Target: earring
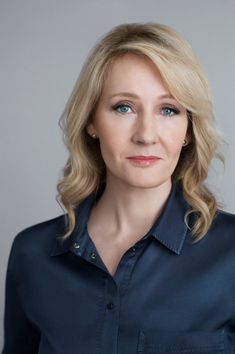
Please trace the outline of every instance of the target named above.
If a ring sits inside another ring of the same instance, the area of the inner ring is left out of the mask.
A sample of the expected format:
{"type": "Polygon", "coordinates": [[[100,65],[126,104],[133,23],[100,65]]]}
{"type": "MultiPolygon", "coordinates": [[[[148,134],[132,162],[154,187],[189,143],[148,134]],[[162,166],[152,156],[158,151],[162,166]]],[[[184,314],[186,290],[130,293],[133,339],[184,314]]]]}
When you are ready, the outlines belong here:
{"type": "Polygon", "coordinates": [[[94,133],[90,136],[95,139],[96,137],[97,139],[97,135],[94,133]]]}
{"type": "Polygon", "coordinates": [[[183,146],[186,146],[188,144],[186,140],[187,139],[184,139],[183,144],[183,146]]]}

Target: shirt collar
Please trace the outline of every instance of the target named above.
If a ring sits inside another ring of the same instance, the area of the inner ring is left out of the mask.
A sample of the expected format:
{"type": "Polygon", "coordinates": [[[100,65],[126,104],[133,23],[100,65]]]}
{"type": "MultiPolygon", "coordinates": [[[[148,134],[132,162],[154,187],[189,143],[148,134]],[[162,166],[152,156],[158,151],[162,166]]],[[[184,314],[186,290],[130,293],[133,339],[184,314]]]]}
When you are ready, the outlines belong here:
{"type": "MultiPolygon", "coordinates": [[[[178,182],[172,181],[172,186],[171,191],[160,215],[150,230],[147,235],[151,234],[152,236],[170,250],[177,254],[180,254],[186,235],[188,228],[184,221],[185,214],[190,207],[188,203],[184,198],[182,189],[178,182]]],[[[83,236],[86,229],[87,222],[93,205],[103,192],[105,186],[103,184],[95,195],[94,193],[87,197],[79,206],[75,208],[76,224],[75,228],[71,235],[67,239],[63,240],[59,235],[56,239],[50,254],[52,256],[60,255],[69,251],[73,251],[78,247],[77,253],[82,254],[86,247],[87,239],[83,236]]]]}
{"type": "Polygon", "coordinates": [[[186,212],[191,208],[189,204],[184,197],[182,189],[179,183],[172,181],[172,188],[164,207],[163,208],[162,212],[154,224],[150,232],[153,236],[165,246],[176,254],[180,254],[182,249],[188,228],[184,220],[186,212]]]}

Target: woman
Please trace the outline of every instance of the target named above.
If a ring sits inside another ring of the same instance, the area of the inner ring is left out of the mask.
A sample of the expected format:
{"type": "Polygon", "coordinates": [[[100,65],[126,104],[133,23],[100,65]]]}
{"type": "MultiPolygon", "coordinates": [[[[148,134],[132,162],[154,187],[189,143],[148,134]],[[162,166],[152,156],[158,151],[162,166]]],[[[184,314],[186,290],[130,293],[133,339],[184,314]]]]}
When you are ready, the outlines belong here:
{"type": "Polygon", "coordinates": [[[215,156],[224,160],[218,149],[220,139],[214,125],[213,110],[207,80],[190,47],[179,34],[167,26],[153,23],[133,23],[116,26],[98,42],[85,63],[61,120],[69,156],[62,178],[58,184],[59,200],[66,208],[66,214],[30,227],[19,233],[13,242],[7,270],[5,318],[5,337],[4,354],[92,354],[221,353],[232,353],[235,345],[235,276],[235,216],[220,210],[216,199],[205,184],[211,160],[215,156]]]}

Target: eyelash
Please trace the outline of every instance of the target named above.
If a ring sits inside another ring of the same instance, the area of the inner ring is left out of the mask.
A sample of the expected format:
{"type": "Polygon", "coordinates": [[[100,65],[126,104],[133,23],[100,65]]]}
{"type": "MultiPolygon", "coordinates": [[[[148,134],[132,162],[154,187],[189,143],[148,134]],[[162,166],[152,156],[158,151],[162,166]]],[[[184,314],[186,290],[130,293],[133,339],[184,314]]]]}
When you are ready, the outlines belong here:
{"type": "MultiPolygon", "coordinates": [[[[128,114],[128,112],[121,112],[117,111],[117,109],[123,107],[127,107],[131,109],[133,108],[128,104],[124,104],[124,103],[122,104],[117,104],[112,107],[112,111],[113,110],[120,114],[128,114]]],[[[180,113],[181,112],[177,109],[167,105],[166,105],[162,107],[161,110],[168,109],[170,110],[175,114],[171,115],[166,115],[167,117],[171,117],[176,114],[176,115],[180,113]]]]}

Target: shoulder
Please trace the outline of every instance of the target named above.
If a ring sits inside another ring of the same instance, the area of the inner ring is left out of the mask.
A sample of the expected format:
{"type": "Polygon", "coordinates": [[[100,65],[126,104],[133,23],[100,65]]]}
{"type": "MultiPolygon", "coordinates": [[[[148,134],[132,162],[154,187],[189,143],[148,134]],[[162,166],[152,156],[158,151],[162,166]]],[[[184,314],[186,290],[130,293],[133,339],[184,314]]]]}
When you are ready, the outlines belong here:
{"type": "Polygon", "coordinates": [[[228,247],[234,245],[235,248],[235,214],[219,209],[218,209],[211,226],[207,234],[207,236],[211,236],[209,238],[210,240],[212,235],[213,237],[214,242],[219,242],[217,243],[221,245],[223,244],[228,247]]]}
{"type": "Polygon", "coordinates": [[[219,209],[218,208],[216,215],[214,219],[213,226],[218,228],[219,227],[223,229],[223,230],[232,231],[234,232],[235,230],[235,214],[219,209]]]}
{"type": "Polygon", "coordinates": [[[11,248],[10,255],[10,259],[20,262],[27,257],[32,257],[39,256],[44,254],[48,254],[51,250],[55,241],[58,236],[62,236],[65,230],[66,223],[65,214],[56,217],[30,226],[22,230],[14,237],[11,248]]]}

